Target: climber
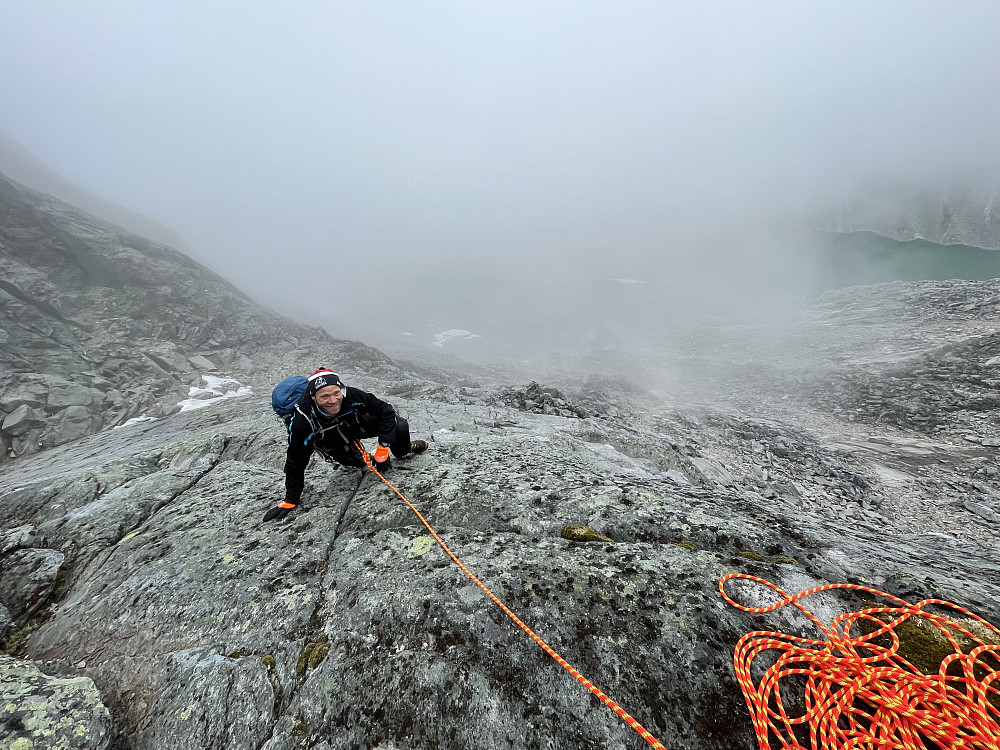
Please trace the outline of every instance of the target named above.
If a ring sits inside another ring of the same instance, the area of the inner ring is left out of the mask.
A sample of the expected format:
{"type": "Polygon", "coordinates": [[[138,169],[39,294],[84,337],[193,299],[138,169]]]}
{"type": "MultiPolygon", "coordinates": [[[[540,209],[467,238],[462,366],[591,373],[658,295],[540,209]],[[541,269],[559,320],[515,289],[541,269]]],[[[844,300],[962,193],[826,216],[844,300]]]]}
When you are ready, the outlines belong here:
{"type": "Polygon", "coordinates": [[[408,422],[396,413],[393,407],[370,393],[343,384],[336,372],[321,367],[310,376],[305,390],[296,404],[288,425],[288,443],[285,466],[285,499],[267,512],[263,521],[280,520],[298,505],[304,484],[304,472],[314,450],[318,450],[324,459],[344,466],[362,468],[366,465],[354,444],[358,439],[378,437],[378,446],[372,457],[377,470],[382,474],[391,467],[390,453],[398,458],[427,450],[428,442],[420,440],[411,441],[408,422]]]}

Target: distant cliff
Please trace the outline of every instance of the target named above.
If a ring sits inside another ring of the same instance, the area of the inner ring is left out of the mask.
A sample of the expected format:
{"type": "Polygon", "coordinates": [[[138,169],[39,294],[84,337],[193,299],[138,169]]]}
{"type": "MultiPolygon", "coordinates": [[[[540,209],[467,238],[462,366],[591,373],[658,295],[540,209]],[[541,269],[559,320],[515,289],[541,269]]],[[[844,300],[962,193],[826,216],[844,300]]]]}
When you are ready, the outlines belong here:
{"type": "Polygon", "coordinates": [[[873,231],[898,240],[925,239],[940,244],[961,244],[1000,250],[1000,187],[996,180],[970,179],[951,181],[938,187],[915,188],[912,184],[906,185],[889,182],[872,184],[858,191],[818,222],[818,228],[836,232],[873,231]]]}

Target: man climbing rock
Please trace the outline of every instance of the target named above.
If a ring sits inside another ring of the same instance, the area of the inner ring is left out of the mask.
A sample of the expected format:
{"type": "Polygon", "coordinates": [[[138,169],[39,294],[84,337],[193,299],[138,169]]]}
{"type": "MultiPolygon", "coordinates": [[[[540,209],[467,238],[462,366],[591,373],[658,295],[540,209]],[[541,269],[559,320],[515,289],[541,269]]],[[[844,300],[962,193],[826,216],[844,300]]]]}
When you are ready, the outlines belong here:
{"type": "Polygon", "coordinates": [[[306,389],[295,406],[288,425],[288,443],[285,466],[285,499],[265,514],[263,521],[280,520],[297,507],[304,485],[304,472],[314,449],[326,459],[350,467],[365,467],[362,457],[353,442],[363,438],[378,437],[378,446],[372,457],[378,472],[383,473],[391,466],[390,453],[398,458],[410,454],[418,454],[428,449],[427,441],[411,441],[408,422],[396,413],[393,407],[370,393],[343,384],[337,373],[322,367],[309,376],[306,389]]]}

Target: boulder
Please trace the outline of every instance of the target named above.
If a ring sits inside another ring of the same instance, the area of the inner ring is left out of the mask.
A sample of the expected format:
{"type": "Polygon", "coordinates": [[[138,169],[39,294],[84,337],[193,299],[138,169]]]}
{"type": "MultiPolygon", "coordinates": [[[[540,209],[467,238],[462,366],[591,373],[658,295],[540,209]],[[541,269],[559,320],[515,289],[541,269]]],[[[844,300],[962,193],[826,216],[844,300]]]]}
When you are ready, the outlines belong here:
{"type": "Polygon", "coordinates": [[[5,555],[13,550],[34,546],[36,539],[36,533],[34,525],[30,524],[27,524],[6,530],[0,535],[0,556],[5,555]]]}
{"type": "Polygon", "coordinates": [[[54,418],[50,420],[50,425],[41,438],[42,443],[47,446],[58,445],[91,434],[99,429],[102,423],[102,417],[85,406],[76,405],[67,407],[54,418]]]}
{"type": "MultiPolygon", "coordinates": [[[[38,451],[44,446],[40,439],[45,428],[37,427],[30,430],[25,434],[21,436],[12,438],[9,442],[11,457],[15,457],[38,451]]],[[[6,446],[8,435],[4,434],[6,446]]]]}
{"type": "Polygon", "coordinates": [[[246,374],[252,374],[256,371],[252,361],[246,354],[240,352],[235,359],[234,366],[246,374]]]}
{"type": "Polygon", "coordinates": [[[189,361],[192,366],[198,370],[213,371],[217,370],[216,365],[209,359],[201,355],[196,355],[189,357],[189,361]]]}
{"type": "Polygon", "coordinates": [[[0,393],[0,411],[7,413],[11,412],[20,406],[25,405],[35,408],[44,407],[48,390],[38,384],[22,383],[0,393]]]}
{"type": "Polygon", "coordinates": [[[145,352],[150,360],[156,364],[163,372],[170,375],[187,374],[191,369],[191,365],[187,357],[175,348],[163,346],[158,346],[154,350],[145,352]]]}
{"type": "Polygon", "coordinates": [[[3,431],[14,437],[22,437],[32,430],[42,428],[47,424],[46,414],[39,409],[23,404],[7,415],[2,424],[3,431]]]}
{"type": "Polygon", "coordinates": [[[104,395],[98,390],[77,384],[71,383],[63,386],[51,388],[48,393],[47,405],[49,412],[57,412],[62,409],[73,406],[88,406],[101,403],[104,395]]]}
{"type": "Polygon", "coordinates": [[[967,498],[963,500],[963,507],[981,518],[991,523],[1000,524],[1000,502],[997,503],[998,508],[994,509],[987,504],[982,502],[977,502],[971,499],[967,498]]]}
{"type": "Polygon", "coordinates": [[[698,472],[708,480],[717,484],[724,486],[730,485],[734,483],[734,478],[721,464],[714,460],[702,457],[692,457],[688,459],[698,472]]]}

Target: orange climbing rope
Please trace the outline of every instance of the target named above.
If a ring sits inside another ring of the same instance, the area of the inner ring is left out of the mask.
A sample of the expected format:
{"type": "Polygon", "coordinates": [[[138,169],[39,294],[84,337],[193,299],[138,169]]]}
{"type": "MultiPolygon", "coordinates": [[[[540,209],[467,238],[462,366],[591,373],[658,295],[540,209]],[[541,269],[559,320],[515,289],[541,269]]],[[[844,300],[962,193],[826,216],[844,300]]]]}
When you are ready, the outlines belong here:
{"type": "Polygon", "coordinates": [[[354,444],[361,453],[366,466],[401,499],[415,514],[445,552],[470,579],[540,647],[594,695],[610,708],[651,746],[660,750],[667,750],[664,746],[636,720],[618,704],[582,675],[533,631],[519,618],[469,570],[449,548],[412,503],[391,483],[381,475],[375,467],[368,452],[358,440],[354,444]]]}
{"type": "Polygon", "coordinates": [[[750,712],[760,749],[782,748],[786,750],[868,748],[911,750],[1000,750],[1000,630],[962,607],[943,600],[927,599],[914,604],[872,588],[853,584],[822,585],[791,595],[765,579],[738,573],[724,576],[718,584],[722,597],[733,606],[750,613],[766,613],[790,603],[803,612],[824,634],[827,640],[813,640],[775,632],[755,631],[742,636],[734,650],[734,667],[750,712]],[[894,606],[874,607],[838,615],[828,627],[798,601],[812,594],[838,589],[861,591],[889,600],[894,606]],[[906,658],[899,628],[906,622],[949,644],[953,652],[944,657],[935,674],[925,674],[906,658]],[[746,607],[733,600],[724,589],[727,581],[741,578],[767,586],[779,596],[778,601],[763,607],[746,607]],[[750,673],[754,659],[766,654],[770,664],[755,683],[750,673]],[[966,618],[962,623],[925,609],[930,606],[956,611],[966,618]]]}

